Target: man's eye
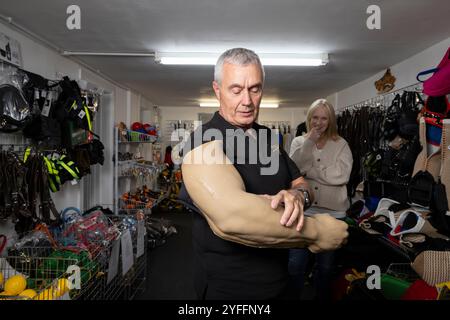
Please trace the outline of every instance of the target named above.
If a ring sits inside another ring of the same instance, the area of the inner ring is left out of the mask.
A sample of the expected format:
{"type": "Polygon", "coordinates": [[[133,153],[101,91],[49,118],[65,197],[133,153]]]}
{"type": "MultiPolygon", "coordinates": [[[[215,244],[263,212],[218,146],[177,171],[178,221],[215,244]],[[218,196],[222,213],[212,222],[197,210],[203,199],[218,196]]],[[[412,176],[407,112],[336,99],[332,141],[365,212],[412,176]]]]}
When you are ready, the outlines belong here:
{"type": "Polygon", "coordinates": [[[232,91],[234,94],[239,94],[241,91],[241,89],[239,88],[233,88],[232,91]]]}
{"type": "Polygon", "coordinates": [[[252,89],[251,87],[251,92],[254,93],[259,93],[261,89],[260,87],[253,87],[252,89]]]}

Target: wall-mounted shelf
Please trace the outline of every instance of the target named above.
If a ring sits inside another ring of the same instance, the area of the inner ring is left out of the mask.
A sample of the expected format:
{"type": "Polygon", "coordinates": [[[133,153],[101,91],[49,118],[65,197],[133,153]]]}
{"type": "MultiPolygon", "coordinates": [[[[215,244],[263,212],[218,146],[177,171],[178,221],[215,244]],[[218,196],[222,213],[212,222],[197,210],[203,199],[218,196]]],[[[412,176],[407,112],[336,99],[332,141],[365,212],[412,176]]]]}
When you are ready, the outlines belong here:
{"type": "Polygon", "coordinates": [[[128,130],[120,130],[115,127],[114,138],[114,159],[120,159],[119,154],[128,154],[126,159],[130,160],[122,160],[114,161],[114,207],[116,215],[121,208],[119,199],[122,193],[126,191],[143,185],[147,185],[151,187],[152,184],[156,184],[157,177],[162,170],[162,165],[154,164],[149,161],[145,161],[142,155],[145,144],[149,148],[157,145],[158,137],[156,136],[128,130]]]}
{"type": "Polygon", "coordinates": [[[158,140],[158,136],[150,135],[143,133],[135,131],[127,130],[117,130],[118,142],[119,144],[136,143],[140,144],[141,143],[154,143],[158,140]]]}

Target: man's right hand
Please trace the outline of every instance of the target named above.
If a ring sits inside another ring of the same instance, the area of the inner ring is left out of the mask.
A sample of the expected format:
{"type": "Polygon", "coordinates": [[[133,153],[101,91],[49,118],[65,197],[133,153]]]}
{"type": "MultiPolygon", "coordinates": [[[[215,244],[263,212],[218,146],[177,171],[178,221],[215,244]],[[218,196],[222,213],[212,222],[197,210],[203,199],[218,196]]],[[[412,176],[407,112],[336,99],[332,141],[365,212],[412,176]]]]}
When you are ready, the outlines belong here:
{"type": "Polygon", "coordinates": [[[313,244],[308,247],[310,251],[314,252],[314,253],[322,251],[334,250],[339,248],[346,243],[348,235],[347,229],[348,227],[346,223],[342,221],[338,220],[331,216],[327,214],[317,214],[313,217],[317,232],[317,240],[313,244]]]}

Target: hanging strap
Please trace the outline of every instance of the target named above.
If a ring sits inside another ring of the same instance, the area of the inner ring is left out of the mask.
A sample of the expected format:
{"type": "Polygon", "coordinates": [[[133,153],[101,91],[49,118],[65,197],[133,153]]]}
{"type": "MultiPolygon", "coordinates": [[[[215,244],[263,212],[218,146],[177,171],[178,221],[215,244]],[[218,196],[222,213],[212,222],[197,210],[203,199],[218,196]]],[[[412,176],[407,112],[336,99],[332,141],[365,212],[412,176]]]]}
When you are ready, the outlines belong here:
{"type": "Polygon", "coordinates": [[[55,192],[59,191],[59,186],[61,185],[61,181],[59,176],[59,172],[56,167],[53,161],[51,161],[45,156],[43,156],[44,161],[47,167],[47,174],[49,182],[50,188],[53,192],[55,192]]]}
{"type": "Polygon", "coordinates": [[[69,110],[76,109],[77,106],[77,102],[78,101],[74,100],[70,108],[69,109],[69,110]]]}
{"type": "Polygon", "coordinates": [[[7,237],[4,235],[0,235],[0,256],[2,252],[6,246],[7,242],[7,237]]]}
{"type": "MultiPolygon", "coordinates": [[[[73,160],[68,163],[67,164],[62,161],[58,161],[58,165],[59,164],[67,171],[71,174],[74,179],[80,179],[78,175],[75,171],[70,168],[70,166],[74,164],[73,160]]],[[[75,168],[77,171],[79,170],[75,167],[75,168]]]]}
{"type": "Polygon", "coordinates": [[[88,123],[88,130],[91,131],[92,131],[92,125],[91,121],[88,107],[83,103],[83,106],[86,114],[86,118],[88,123]]]}
{"type": "Polygon", "coordinates": [[[24,163],[27,162],[29,155],[30,157],[31,151],[31,147],[27,147],[24,153],[23,161],[24,163]]]}
{"type": "Polygon", "coordinates": [[[27,163],[28,173],[27,171],[28,191],[28,201],[29,199],[28,208],[30,213],[33,218],[37,218],[36,211],[36,195],[38,191],[37,185],[38,177],[38,170],[37,165],[39,161],[41,161],[37,155],[31,157],[27,163]]]}
{"type": "Polygon", "coordinates": [[[443,149],[449,147],[448,143],[450,142],[446,140],[446,136],[444,133],[444,124],[447,124],[450,128],[450,121],[447,119],[443,119],[443,131],[441,136],[441,140],[440,151],[441,152],[440,157],[441,161],[440,166],[440,170],[438,178],[438,183],[441,183],[441,179],[443,168],[444,167],[443,164],[445,160],[444,157],[445,150],[443,149]]]}
{"type": "Polygon", "coordinates": [[[49,182],[52,181],[48,179],[48,173],[45,166],[41,165],[39,175],[40,181],[39,186],[40,184],[40,196],[41,202],[40,207],[41,218],[42,216],[45,223],[49,224],[53,221],[50,216],[50,211],[52,214],[59,222],[60,218],[59,212],[56,209],[51,197],[49,189],[49,182]]]}
{"type": "Polygon", "coordinates": [[[440,69],[436,68],[433,68],[431,69],[425,70],[419,73],[418,73],[416,77],[417,81],[422,82],[426,81],[425,80],[421,80],[420,77],[424,75],[431,74],[429,73],[434,73],[440,69]]]}
{"type": "Polygon", "coordinates": [[[9,152],[7,155],[11,164],[10,168],[10,173],[12,178],[11,191],[12,206],[12,210],[16,217],[20,215],[27,217],[31,216],[27,209],[28,204],[22,192],[24,184],[25,178],[25,171],[22,163],[18,158],[16,154],[9,152]]]}

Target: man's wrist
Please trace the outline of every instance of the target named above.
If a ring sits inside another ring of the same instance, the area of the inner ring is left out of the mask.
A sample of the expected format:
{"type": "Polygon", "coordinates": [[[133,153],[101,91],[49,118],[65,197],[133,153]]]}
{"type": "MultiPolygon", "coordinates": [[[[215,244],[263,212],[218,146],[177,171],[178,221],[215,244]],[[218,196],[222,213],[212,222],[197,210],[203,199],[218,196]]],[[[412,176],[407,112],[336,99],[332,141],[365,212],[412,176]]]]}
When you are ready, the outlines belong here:
{"type": "Polygon", "coordinates": [[[311,196],[309,192],[306,188],[302,188],[300,187],[295,189],[302,194],[303,198],[303,211],[304,211],[310,208],[312,204],[311,196]]]}

